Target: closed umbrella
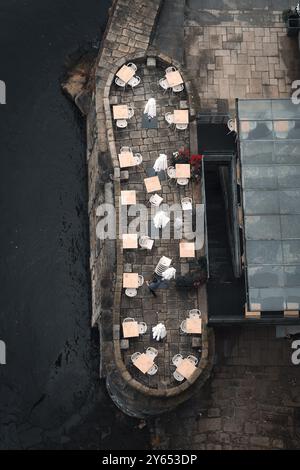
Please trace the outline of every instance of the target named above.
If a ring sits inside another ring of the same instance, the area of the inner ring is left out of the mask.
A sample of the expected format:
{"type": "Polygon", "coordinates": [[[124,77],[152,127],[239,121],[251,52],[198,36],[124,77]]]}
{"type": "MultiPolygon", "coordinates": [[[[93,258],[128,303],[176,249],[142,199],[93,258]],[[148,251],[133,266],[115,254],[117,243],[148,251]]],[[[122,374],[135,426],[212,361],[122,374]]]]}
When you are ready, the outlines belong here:
{"type": "Polygon", "coordinates": [[[176,269],[174,267],[170,267],[162,273],[162,278],[165,280],[170,280],[174,278],[175,278],[176,274],[176,269]]]}
{"type": "Polygon", "coordinates": [[[158,158],[156,160],[153,167],[156,173],[157,172],[162,171],[162,170],[166,170],[168,166],[167,159],[167,155],[163,154],[160,154],[158,158]]]}
{"type": "Polygon", "coordinates": [[[164,228],[169,223],[170,219],[165,213],[164,211],[161,211],[157,212],[153,219],[154,225],[157,228],[164,228]]]}
{"type": "Polygon", "coordinates": [[[164,338],[165,338],[167,333],[166,330],[165,326],[161,323],[158,324],[152,328],[153,338],[159,341],[164,338]]]}
{"type": "Polygon", "coordinates": [[[147,102],[143,113],[148,115],[148,118],[152,119],[152,118],[156,117],[156,101],[154,98],[150,98],[147,102]]]}

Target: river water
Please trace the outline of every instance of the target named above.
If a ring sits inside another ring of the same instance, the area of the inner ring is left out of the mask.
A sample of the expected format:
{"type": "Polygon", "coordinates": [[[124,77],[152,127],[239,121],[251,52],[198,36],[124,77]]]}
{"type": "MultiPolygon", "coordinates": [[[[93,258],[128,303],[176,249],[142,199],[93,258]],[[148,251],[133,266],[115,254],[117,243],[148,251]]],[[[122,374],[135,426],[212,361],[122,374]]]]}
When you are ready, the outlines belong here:
{"type": "Polygon", "coordinates": [[[138,430],[136,421],[128,418],[114,407],[98,377],[99,353],[97,333],[90,330],[90,289],[88,265],[89,251],[87,208],[87,183],[85,159],[85,124],[79,113],[61,92],[60,83],[67,57],[81,48],[97,45],[106,22],[111,0],[0,0],[0,79],[7,83],[7,105],[0,105],[0,150],[1,160],[0,183],[0,340],[5,341],[7,350],[7,365],[0,365],[0,449],[48,449],[55,448],[134,449],[147,447],[147,430],[138,430]]]}

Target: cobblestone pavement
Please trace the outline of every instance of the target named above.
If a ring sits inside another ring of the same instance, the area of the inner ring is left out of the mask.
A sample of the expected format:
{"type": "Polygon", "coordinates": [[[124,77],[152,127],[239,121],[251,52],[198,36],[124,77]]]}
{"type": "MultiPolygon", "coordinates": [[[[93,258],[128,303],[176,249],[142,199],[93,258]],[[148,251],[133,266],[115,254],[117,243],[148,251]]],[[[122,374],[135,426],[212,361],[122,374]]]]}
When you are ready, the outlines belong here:
{"type": "MultiPolygon", "coordinates": [[[[157,291],[157,298],[153,297],[145,284],[138,291],[138,295],[134,298],[129,298],[122,294],[121,309],[121,319],[128,317],[133,317],[139,321],[145,321],[148,327],[147,333],[139,338],[130,340],[130,348],[124,352],[124,361],[132,375],[145,384],[151,387],[168,387],[176,384],[175,380],[172,375],[174,369],[171,365],[171,359],[174,354],[181,352],[184,356],[193,353],[197,355],[197,351],[192,349],[192,336],[180,335],[179,329],[181,321],[186,318],[189,309],[199,307],[197,290],[183,291],[176,290],[172,281],[169,289],[161,289],[157,291]],[[142,374],[131,364],[130,355],[136,351],[142,352],[150,345],[156,347],[159,352],[156,362],[160,371],[154,376],[150,377],[142,374]],[[165,342],[158,343],[151,338],[152,326],[162,321],[167,327],[167,338],[165,342]]],[[[149,69],[144,66],[139,65],[137,73],[142,78],[142,84],[132,92],[132,90],[120,91],[115,88],[111,95],[111,103],[127,103],[134,106],[135,113],[126,130],[115,130],[115,135],[117,151],[123,146],[130,146],[134,153],[138,152],[142,154],[144,164],[129,169],[129,181],[122,183],[122,190],[137,190],[137,203],[148,205],[150,195],[146,193],[143,180],[147,175],[147,171],[152,168],[155,160],[161,153],[166,153],[170,162],[171,154],[182,146],[189,149],[189,133],[170,128],[164,118],[165,113],[179,108],[181,100],[187,99],[184,92],[178,95],[166,93],[158,86],[158,80],[164,76],[164,70],[159,68],[149,69]],[[157,101],[158,129],[142,129],[142,115],[146,102],[151,97],[155,97],[157,101]]],[[[129,272],[136,272],[143,275],[146,280],[150,279],[161,256],[172,258],[172,265],[177,270],[177,274],[183,274],[189,272],[189,264],[193,259],[179,259],[179,240],[170,240],[156,239],[152,251],[139,250],[124,250],[124,271],[129,272]]],[[[199,189],[193,187],[191,183],[187,186],[180,188],[166,180],[161,182],[164,202],[168,204],[179,203],[182,197],[188,196],[199,202],[199,189]]],[[[173,216],[171,222],[171,237],[173,233],[173,216]]],[[[148,211],[150,219],[150,207],[148,211]]]]}
{"type": "Polygon", "coordinates": [[[199,394],[172,413],[157,419],[156,426],[153,430],[153,443],[164,449],[217,449],[284,449],[300,447],[300,367],[291,365],[291,354],[290,339],[275,339],[275,327],[228,327],[216,331],[216,364],[211,378],[199,394]]]}
{"type": "MultiPolygon", "coordinates": [[[[242,2],[241,7],[238,2],[221,2],[200,2],[196,0],[187,1],[185,28],[185,54],[186,66],[197,93],[198,105],[201,110],[209,110],[225,112],[234,110],[236,98],[286,98],[291,95],[291,82],[299,78],[300,64],[300,56],[296,38],[288,38],[281,17],[285,2],[275,2],[274,8],[282,8],[273,12],[271,2],[242,2]],[[251,9],[252,5],[258,9],[251,9]]],[[[284,8],[290,7],[288,2],[284,8]]]]}

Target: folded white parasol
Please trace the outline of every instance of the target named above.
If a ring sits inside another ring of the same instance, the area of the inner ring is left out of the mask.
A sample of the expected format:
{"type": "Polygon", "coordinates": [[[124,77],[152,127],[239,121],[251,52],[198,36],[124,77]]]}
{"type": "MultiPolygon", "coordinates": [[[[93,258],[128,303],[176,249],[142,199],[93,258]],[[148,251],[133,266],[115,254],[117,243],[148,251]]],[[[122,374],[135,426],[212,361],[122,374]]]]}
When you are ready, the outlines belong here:
{"type": "Polygon", "coordinates": [[[166,170],[168,166],[167,159],[167,155],[163,154],[160,154],[158,158],[156,160],[153,167],[156,172],[163,171],[161,170],[166,170]]]}
{"type": "Polygon", "coordinates": [[[144,110],[144,114],[147,114],[149,118],[153,118],[156,117],[156,101],[154,98],[150,98],[147,102],[144,110]]]}
{"type": "Polygon", "coordinates": [[[165,280],[170,280],[174,278],[175,278],[176,274],[176,269],[174,267],[170,267],[162,273],[162,278],[165,280]]]}
{"type": "Polygon", "coordinates": [[[161,323],[160,323],[153,327],[152,328],[153,338],[157,340],[158,341],[161,339],[165,338],[167,333],[166,330],[165,326],[161,323]]]}
{"type": "Polygon", "coordinates": [[[170,219],[166,214],[164,211],[161,211],[157,212],[153,219],[154,225],[157,228],[164,228],[169,223],[170,219]]]}

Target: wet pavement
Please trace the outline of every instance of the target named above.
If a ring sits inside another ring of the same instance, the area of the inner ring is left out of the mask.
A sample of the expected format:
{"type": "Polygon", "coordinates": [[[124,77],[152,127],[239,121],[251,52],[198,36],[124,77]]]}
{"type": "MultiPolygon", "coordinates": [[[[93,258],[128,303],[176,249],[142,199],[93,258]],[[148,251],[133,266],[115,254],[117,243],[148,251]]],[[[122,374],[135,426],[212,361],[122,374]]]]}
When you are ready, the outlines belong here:
{"type": "Polygon", "coordinates": [[[73,1],[71,5],[67,0],[31,1],[2,0],[0,8],[1,26],[0,34],[1,52],[1,78],[7,85],[7,104],[0,107],[0,144],[1,152],[0,197],[1,222],[0,233],[0,339],[7,343],[7,365],[0,365],[0,449],[57,448],[144,448],[148,430],[138,430],[136,421],[130,420],[114,407],[98,377],[99,349],[97,332],[90,329],[89,233],[88,235],[85,126],[80,114],[61,92],[60,83],[68,57],[78,50],[96,48],[106,21],[110,0],[73,1]]]}

